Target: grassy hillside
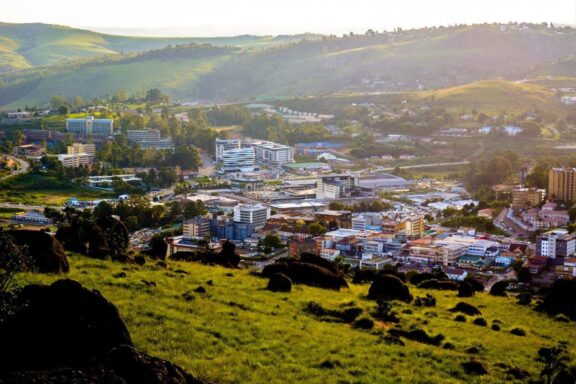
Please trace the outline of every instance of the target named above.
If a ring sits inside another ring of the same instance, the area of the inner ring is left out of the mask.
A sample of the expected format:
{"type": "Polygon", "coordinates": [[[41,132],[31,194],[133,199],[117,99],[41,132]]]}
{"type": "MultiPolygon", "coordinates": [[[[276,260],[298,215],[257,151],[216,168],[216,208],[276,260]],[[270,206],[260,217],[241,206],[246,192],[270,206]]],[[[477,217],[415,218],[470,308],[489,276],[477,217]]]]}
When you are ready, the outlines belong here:
{"type": "MultiPolygon", "coordinates": [[[[266,280],[253,276],[246,270],[233,270],[196,264],[171,263],[173,270],[167,271],[147,266],[139,267],[73,256],[70,277],[90,288],[97,289],[117,306],[131,333],[137,347],[147,353],[171,360],[197,375],[223,383],[455,383],[466,381],[472,383],[514,382],[502,364],[527,370],[534,379],[538,376],[539,366],[534,361],[538,348],[552,345],[561,340],[570,340],[570,352],[575,355],[574,342],[576,331],[573,323],[562,323],[515,303],[514,298],[497,298],[482,294],[463,300],[478,307],[488,322],[488,327],[474,325],[470,316],[465,323],[454,322],[455,314],[449,311],[459,300],[454,292],[432,291],[437,300],[437,307],[418,307],[412,304],[395,303],[403,330],[415,325],[434,335],[441,333],[456,348],[452,350],[405,340],[405,346],[387,344],[382,337],[393,324],[378,322],[372,331],[355,330],[346,324],[321,321],[303,310],[311,300],[327,308],[336,309],[354,305],[364,309],[363,317],[369,317],[375,306],[374,302],[366,300],[368,285],[353,285],[348,289],[337,292],[297,285],[292,293],[272,293],[265,290],[266,280]],[[468,376],[459,365],[472,358],[482,361],[490,373],[484,376],[468,376]],[[523,337],[511,335],[510,329],[522,327],[528,334],[523,337]],[[489,327],[496,318],[501,322],[501,332],[493,331],[489,327]],[[200,284],[206,288],[207,294],[193,292],[200,284]],[[465,351],[472,347],[479,349],[475,355],[465,351]],[[143,280],[156,282],[155,288],[145,284],[143,280]],[[113,277],[120,272],[125,272],[127,277],[113,277]]],[[[55,276],[26,274],[19,277],[20,284],[36,282],[48,283],[60,277],[55,276]]],[[[426,292],[410,287],[412,295],[423,296],[426,292]]]]}
{"type": "MultiPolygon", "coordinates": [[[[170,49],[157,52],[153,59],[146,53],[109,56],[92,60],[78,60],[59,66],[15,71],[0,76],[0,106],[9,107],[44,103],[54,94],[103,97],[120,89],[135,90],[157,87],[178,98],[216,101],[245,100],[348,93],[390,92],[451,87],[485,79],[504,78],[510,80],[520,80],[551,63],[556,63],[576,53],[576,30],[559,34],[544,30],[500,30],[497,26],[479,25],[415,30],[371,36],[363,35],[306,39],[296,43],[296,37],[260,38],[241,36],[231,39],[187,39],[192,42],[260,47],[266,49],[236,49],[217,60],[187,61],[199,46],[181,47],[179,55],[170,55],[170,49]]],[[[137,44],[143,50],[145,44],[157,44],[157,39],[122,38],[74,30],[72,35],[36,45],[27,51],[35,53],[21,57],[6,55],[3,60],[19,60],[31,63],[44,53],[56,56],[70,42],[79,53],[97,49],[102,54],[133,49],[137,44]]],[[[555,72],[570,71],[568,66],[555,72]]]]}
{"type": "Polygon", "coordinates": [[[487,80],[450,88],[417,94],[417,98],[433,105],[453,109],[465,109],[476,108],[483,111],[500,112],[504,110],[509,112],[530,110],[536,108],[552,111],[560,111],[565,108],[555,96],[553,91],[541,86],[500,80],[487,80]]]}
{"type": "Polygon", "coordinates": [[[0,23],[0,73],[11,70],[50,65],[57,63],[63,60],[130,52],[142,51],[163,48],[169,45],[190,44],[210,44],[216,46],[233,46],[246,47],[275,45],[300,40],[304,35],[274,37],[270,36],[254,36],[248,35],[232,37],[202,38],[155,38],[118,36],[71,28],[63,26],[42,24],[20,24],[0,23]]]}

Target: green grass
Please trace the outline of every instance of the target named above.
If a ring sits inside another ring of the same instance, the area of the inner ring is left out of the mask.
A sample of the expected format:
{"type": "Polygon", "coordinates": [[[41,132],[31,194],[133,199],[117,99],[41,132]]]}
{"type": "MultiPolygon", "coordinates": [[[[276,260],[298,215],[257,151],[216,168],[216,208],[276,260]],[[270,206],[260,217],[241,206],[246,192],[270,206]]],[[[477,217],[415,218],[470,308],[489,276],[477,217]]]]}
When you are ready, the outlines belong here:
{"type": "Polygon", "coordinates": [[[65,180],[61,180],[55,177],[32,173],[25,173],[0,181],[0,201],[33,205],[61,205],[67,200],[72,197],[80,199],[85,199],[108,198],[114,195],[104,192],[89,189],[65,180]]]}
{"type": "MultiPolygon", "coordinates": [[[[369,316],[376,303],[364,299],[369,285],[355,285],[338,292],[296,285],[291,293],[272,293],[265,290],[266,280],[253,276],[247,270],[233,270],[192,263],[170,263],[173,269],[183,269],[190,274],[184,275],[147,266],[139,267],[73,256],[68,277],[79,281],[88,288],[97,289],[117,306],[131,333],[137,347],[152,355],[173,361],[194,374],[223,383],[445,383],[480,383],[513,382],[496,363],[504,363],[528,370],[533,377],[537,377],[539,367],[533,362],[539,347],[553,345],[560,340],[570,340],[570,353],[575,354],[573,341],[576,335],[574,324],[559,323],[526,307],[518,306],[512,298],[498,298],[483,294],[463,300],[478,307],[490,325],[494,319],[501,319],[502,331],[498,332],[472,324],[472,317],[465,324],[452,321],[456,314],[447,311],[459,301],[454,292],[433,291],[438,303],[434,308],[417,307],[411,304],[394,304],[404,330],[415,324],[434,335],[441,333],[457,348],[452,351],[408,341],[404,347],[382,343],[382,336],[391,325],[379,322],[373,331],[356,330],[345,324],[321,322],[302,311],[309,301],[315,301],[328,308],[339,308],[350,302],[364,309],[363,317],[369,316]],[[480,343],[483,351],[474,356],[487,366],[489,374],[483,377],[467,376],[459,365],[472,357],[463,350],[480,343]],[[207,289],[207,295],[192,293],[194,300],[185,302],[182,295],[200,285],[207,289]],[[527,331],[526,338],[510,335],[509,330],[518,326],[527,331]],[[328,359],[337,365],[332,369],[321,369],[320,364],[328,359]],[[157,287],[147,287],[141,280],[155,281],[157,287]],[[113,278],[120,271],[127,272],[127,278],[113,278]],[[213,286],[205,284],[209,280],[213,280],[213,286]],[[410,309],[411,314],[401,313],[410,309]]],[[[24,274],[18,277],[20,283],[49,283],[61,277],[52,275],[24,274]]],[[[426,293],[410,286],[412,294],[421,296],[426,293]]]]}

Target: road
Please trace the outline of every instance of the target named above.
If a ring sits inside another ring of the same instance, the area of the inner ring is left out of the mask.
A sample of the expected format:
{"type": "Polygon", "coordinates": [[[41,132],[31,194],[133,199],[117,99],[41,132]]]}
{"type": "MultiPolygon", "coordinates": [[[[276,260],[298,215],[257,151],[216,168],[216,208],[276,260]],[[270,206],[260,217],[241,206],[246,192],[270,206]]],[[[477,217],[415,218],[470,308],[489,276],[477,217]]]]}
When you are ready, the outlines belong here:
{"type": "Polygon", "coordinates": [[[445,166],[460,165],[464,165],[469,164],[469,161],[464,160],[459,162],[448,162],[434,163],[422,164],[410,165],[395,167],[378,167],[367,169],[361,170],[354,173],[374,172],[391,171],[397,169],[395,168],[404,169],[425,168],[445,166]]]}
{"type": "Polygon", "coordinates": [[[26,161],[22,159],[9,155],[5,155],[6,157],[15,161],[19,163],[19,168],[8,175],[5,176],[1,178],[0,179],[4,179],[12,177],[19,174],[26,173],[31,165],[26,161]]]}
{"type": "Polygon", "coordinates": [[[516,278],[515,272],[511,270],[511,271],[504,274],[497,274],[492,277],[485,285],[485,292],[489,292],[493,285],[498,282],[500,281],[507,280],[511,280],[516,278]]]}

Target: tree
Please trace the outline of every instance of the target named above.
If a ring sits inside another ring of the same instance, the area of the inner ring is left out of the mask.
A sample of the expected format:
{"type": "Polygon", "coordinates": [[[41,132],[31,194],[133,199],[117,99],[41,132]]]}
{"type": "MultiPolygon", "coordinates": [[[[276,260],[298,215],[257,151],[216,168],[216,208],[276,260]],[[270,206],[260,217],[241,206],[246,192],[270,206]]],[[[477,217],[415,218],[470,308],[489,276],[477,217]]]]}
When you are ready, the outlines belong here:
{"type": "Polygon", "coordinates": [[[528,267],[520,267],[516,272],[517,278],[519,282],[524,283],[530,283],[532,280],[532,275],[528,267]]]}
{"type": "Polygon", "coordinates": [[[321,224],[317,222],[314,222],[310,224],[308,228],[308,233],[313,236],[318,236],[323,234],[326,232],[326,228],[324,228],[321,224]]]}
{"type": "Polygon", "coordinates": [[[543,363],[543,367],[540,373],[540,377],[545,384],[552,384],[557,375],[564,369],[566,368],[566,365],[570,360],[567,354],[567,343],[562,341],[557,346],[549,348],[543,347],[539,349],[536,361],[543,363]]]}
{"type": "Polygon", "coordinates": [[[86,101],[80,96],[74,96],[70,98],[70,105],[73,107],[82,107],[86,105],[86,101]]]}
{"type": "Polygon", "coordinates": [[[68,115],[70,112],[70,107],[66,105],[62,105],[58,107],[58,114],[61,115],[68,115]]]}
{"type": "Polygon", "coordinates": [[[170,99],[169,96],[163,93],[159,90],[159,89],[155,88],[147,91],[146,96],[146,101],[151,104],[155,104],[168,103],[170,99]]]}
{"type": "Polygon", "coordinates": [[[196,202],[192,201],[187,201],[184,206],[183,214],[186,219],[189,219],[206,214],[208,212],[203,202],[204,201],[198,200],[196,202]]]}
{"type": "MultiPolygon", "coordinates": [[[[28,258],[25,252],[16,245],[12,237],[0,230],[0,294],[8,292],[13,288],[14,280],[16,273],[23,271],[30,267],[28,258]]],[[[2,309],[0,305],[0,314],[2,309]]]]}
{"type": "Polygon", "coordinates": [[[112,215],[114,211],[113,207],[107,202],[105,201],[101,201],[94,209],[93,214],[94,219],[99,219],[108,217],[112,215]]]}
{"type": "Polygon", "coordinates": [[[261,241],[261,245],[265,247],[268,247],[276,249],[281,248],[283,244],[282,244],[281,240],[277,234],[276,233],[273,233],[266,235],[264,239],[261,241]]]}

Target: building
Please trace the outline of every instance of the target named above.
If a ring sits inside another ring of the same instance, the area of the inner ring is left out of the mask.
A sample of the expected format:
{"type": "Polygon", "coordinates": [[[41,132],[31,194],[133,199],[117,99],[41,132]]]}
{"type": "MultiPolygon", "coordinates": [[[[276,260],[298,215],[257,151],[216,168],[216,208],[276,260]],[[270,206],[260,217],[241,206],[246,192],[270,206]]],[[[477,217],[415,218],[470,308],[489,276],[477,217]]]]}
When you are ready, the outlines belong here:
{"type": "Polygon", "coordinates": [[[229,150],[236,149],[240,149],[241,147],[241,141],[238,139],[221,139],[217,138],[215,141],[216,150],[215,152],[216,160],[218,161],[222,160],[224,152],[229,150]]]}
{"type": "Polygon", "coordinates": [[[448,279],[453,280],[460,281],[464,281],[467,276],[468,276],[468,272],[466,270],[459,268],[452,267],[448,267],[443,269],[443,272],[447,275],[448,279]]]}
{"type": "Polygon", "coordinates": [[[537,237],[536,242],[536,255],[547,257],[553,259],[565,259],[572,255],[576,252],[576,235],[567,233],[569,231],[557,229],[543,234],[537,237]]]}
{"type": "Polygon", "coordinates": [[[564,261],[562,265],[560,265],[556,266],[556,273],[558,278],[562,278],[569,279],[569,278],[576,279],[576,258],[566,258],[568,259],[564,259],[564,261]]]}
{"type": "Polygon", "coordinates": [[[543,229],[566,226],[569,222],[569,215],[567,210],[556,210],[557,206],[556,203],[548,203],[543,205],[542,209],[533,208],[521,213],[521,219],[525,222],[529,224],[532,230],[543,229]]]}
{"type": "Polygon", "coordinates": [[[21,145],[15,148],[14,147],[13,153],[15,156],[34,157],[42,157],[46,152],[46,148],[38,145],[31,144],[27,144],[25,145],[21,145]]]}
{"type": "Polygon", "coordinates": [[[161,140],[160,130],[127,130],[127,138],[129,142],[155,141],[161,140]]]}
{"type": "Polygon", "coordinates": [[[47,225],[52,224],[51,220],[45,217],[43,213],[35,210],[31,210],[26,212],[18,212],[12,216],[12,220],[19,222],[34,224],[47,225]]]}
{"type": "Polygon", "coordinates": [[[89,176],[87,182],[90,187],[108,189],[112,189],[112,185],[115,180],[120,180],[131,184],[138,183],[138,184],[142,182],[142,179],[138,177],[134,174],[123,174],[121,175],[97,176],[89,176]]]}
{"type": "Polygon", "coordinates": [[[184,221],[182,229],[183,231],[183,236],[187,238],[202,238],[206,236],[210,236],[211,232],[211,220],[203,217],[197,217],[192,219],[184,221]]]}
{"type": "Polygon", "coordinates": [[[61,162],[64,167],[70,167],[75,168],[81,166],[91,166],[94,160],[94,156],[86,153],[80,153],[78,154],[61,154],[57,155],[57,159],[61,162]]]}
{"type": "Polygon", "coordinates": [[[105,138],[113,134],[113,119],[96,119],[92,116],[88,116],[83,119],[66,119],[66,130],[83,138],[91,136],[95,138],[105,138]]]}
{"type": "Polygon", "coordinates": [[[351,196],[354,189],[358,184],[358,175],[326,175],[324,176],[319,176],[317,180],[316,195],[316,199],[336,199],[351,196]]]}
{"type": "Polygon", "coordinates": [[[422,237],[425,228],[424,221],[424,217],[419,215],[416,215],[407,217],[402,220],[404,227],[404,231],[406,236],[412,238],[417,238],[422,237]]]}
{"type": "Polygon", "coordinates": [[[260,142],[252,144],[255,152],[256,160],[266,163],[275,165],[279,165],[288,163],[292,163],[294,160],[294,149],[288,146],[271,142],[260,142]]]}
{"type": "Polygon", "coordinates": [[[449,266],[455,266],[457,263],[460,257],[465,255],[468,249],[467,245],[463,244],[450,243],[441,245],[437,244],[432,244],[426,245],[426,244],[411,246],[409,250],[409,259],[413,262],[427,264],[449,266]]]}
{"type": "Polygon", "coordinates": [[[235,178],[230,178],[230,187],[233,189],[237,189],[243,191],[255,191],[263,189],[264,185],[264,181],[262,179],[252,178],[239,177],[235,178]]]}
{"type": "Polygon", "coordinates": [[[220,240],[225,239],[232,241],[236,241],[240,242],[251,237],[254,232],[254,226],[249,223],[243,223],[231,221],[224,217],[210,220],[210,234],[212,238],[220,240]]]}
{"type": "Polygon", "coordinates": [[[259,228],[265,225],[266,221],[270,216],[270,207],[260,205],[238,204],[234,209],[233,218],[234,222],[245,223],[253,224],[254,228],[259,228]]]}
{"type": "Polygon", "coordinates": [[[250,147],[251,148],[243,148],[224,150],[221,155],[222,167],[223,172],[251,172],[255,170],[255,154],[254,149],[250,147]]]}
{"type": "Polygon", "coordinates": [[[569,201],[576,201],[576,168],[567,168],[563,167],[561,168],[553,168],[549,171],[548,184],[548,196],[550,200],[569,201]]]}
{"type": "Polygon", "coordinates": [[[73,143],[72,145],[68,146],[67,147],[67,154],[70,155],[89,154],[87,155],[95,156],[96,154],[96,148],[94,144],[73,143]]]}
{"type": "Polygon", "coordinates": [[[333,221],[340,228],[350,228],[351,224],[352,216],[352,212],[344,210],[340,211],[334,210],[328,210],[324,209],[319,211],[315,215],[316,221],[323,222],[329,224],[333,221]]]}
{"type": "Polygon", "coordinates": [[[329,171],[332,169],[330,165],[326,163],[320,162],[306,162],[302,163],[295,163],[283,164],[283,168],[290,172],[297,173],[312,172],[329,171]]]}
{"type": "Polygon", "coordinates": [[[127,137],[129,142],[137,144],[144,149],[153,149],[162,150],[166,149],[170,150],[174,149],[174,145],[171,138],[162,139],[160,135],[160,131],[156,130],[127,130],[127,137]]]}
{"type": "Polygon", "coordinates": [[[296,238],[288,240],[287,244],[288,246],[289,252],[291,256],[297,256],[303,253],[309,253],[319,255],[320,251],[319,244],[316,240],[310,237],[304,238],[300,237],[296,237],[296,238]]]}
{"type": "Polygon", "coordinates": [[[544,200],[546,191],[542,189],[532,188],[517,188],[512,191],[512,206],[513,210],[517,211],[522,209],[531,208],[539,205],[544,200]]]}

